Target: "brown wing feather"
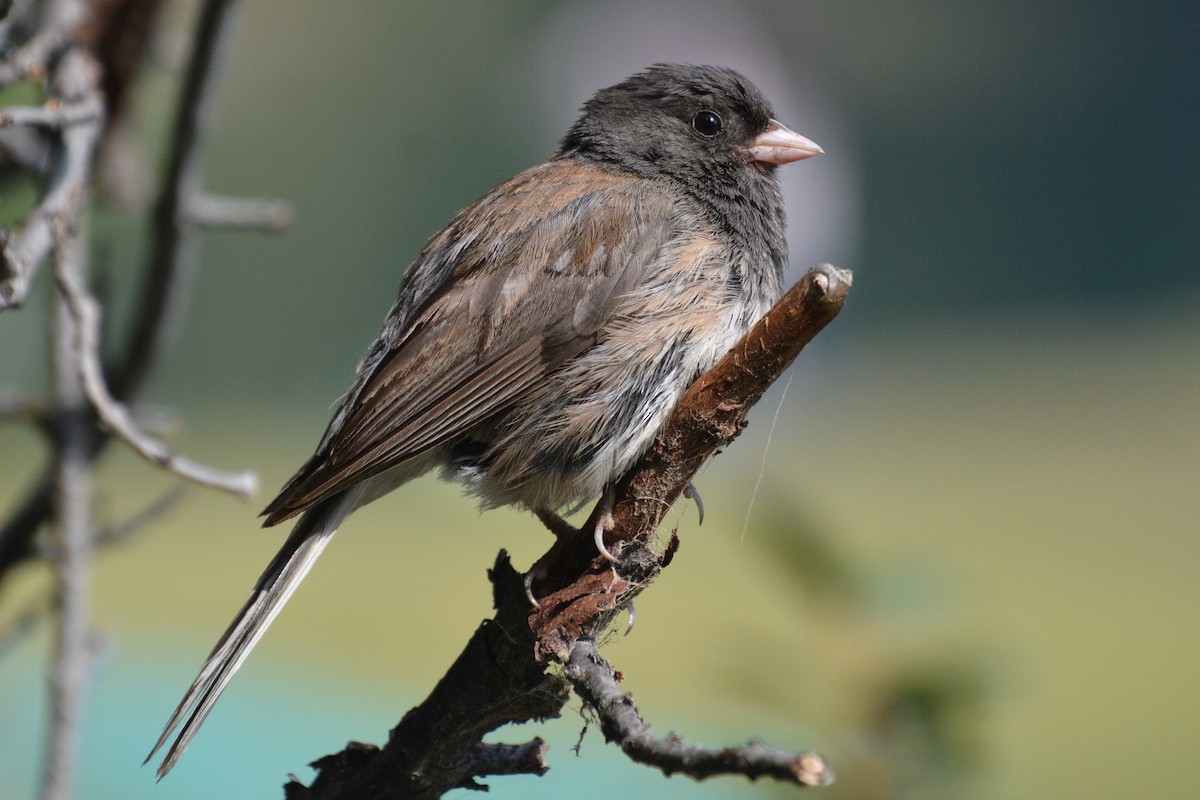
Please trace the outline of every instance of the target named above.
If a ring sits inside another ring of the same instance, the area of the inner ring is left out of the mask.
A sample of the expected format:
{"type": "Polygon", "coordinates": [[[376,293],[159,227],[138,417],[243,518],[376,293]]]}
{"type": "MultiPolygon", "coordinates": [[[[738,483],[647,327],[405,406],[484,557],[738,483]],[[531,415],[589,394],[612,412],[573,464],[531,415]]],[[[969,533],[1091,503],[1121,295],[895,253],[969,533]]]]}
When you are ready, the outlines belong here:
{"type": "Polygon", "coordinates": [[[623,291],[638,280],[641,271],[677,232],[671,206],[664,195],[639,188],[631,178],[562,160],[543,165],[512,179],[466,210],[427,244],[405,284],[446,267],[447,253],[453,253],[453,267],[437,292],[427,292],[419,309],[394,308],[392,316],[407,313],[406,324],[396,328],[392,319],[381,334],[389,349],[372,363],[365,359],[357,381],[315,453],[267,508],[265,525],[273,525],[362,480],[382,472],[462,434],[515,403],[544,376],[592,345],[623,291]]]}

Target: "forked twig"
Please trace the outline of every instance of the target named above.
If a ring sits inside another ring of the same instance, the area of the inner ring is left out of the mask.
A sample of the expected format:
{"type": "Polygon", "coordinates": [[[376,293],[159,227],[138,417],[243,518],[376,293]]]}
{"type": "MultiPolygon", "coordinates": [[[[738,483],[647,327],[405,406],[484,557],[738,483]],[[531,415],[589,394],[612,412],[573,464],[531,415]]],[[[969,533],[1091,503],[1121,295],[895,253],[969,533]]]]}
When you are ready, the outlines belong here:
{"type": "Polygon", "coordinates": [[[56,277],[56,285],[76,323],[75,355],[86,397],[104,425],[142,458],[181,477],[205,486],[229,492],[247,499],[257,491],[257,476],[251,471],[233,472],[218,470],[173,453],[164,444],[142,432],[134,422],[126,408],[112,396],[103,377],[99,349],[100,325],[100,306],[68,265],[60,262],[56,277]]]}

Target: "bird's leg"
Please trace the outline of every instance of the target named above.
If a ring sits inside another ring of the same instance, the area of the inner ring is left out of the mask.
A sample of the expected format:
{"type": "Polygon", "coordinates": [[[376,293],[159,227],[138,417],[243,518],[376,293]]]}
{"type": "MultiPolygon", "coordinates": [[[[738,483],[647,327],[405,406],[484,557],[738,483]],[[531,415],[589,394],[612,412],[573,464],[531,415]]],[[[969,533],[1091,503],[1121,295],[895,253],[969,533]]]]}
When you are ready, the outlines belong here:
{"type": "Polygon", "coordinates": [[[548,578],[550,574],[550,564],[556,563],[560,559],[560,555],[571,549],[582,535],[582,531],[574,526],[553,510],[547,507],[540,507],[532,510],[542,523],[555,537],[555,543],[530,569],[523,577],[525,595],[533,608],[539,609],[540,605],[534,594],[533,587],[534,583],[548,578]]]}
{"type": "Polygon", "coordinates": [[[523,577],[523,585],[526,597],[533,608],[539,609],[540,605],[533,592],[533,584],[550,576],[548,564],[554,561],[559,551],[569,546],[582,532],[551,509],[546,507],[534,508],[534,513],[542,523],[556,538],[556,542],[546,554],[536,562],[523,577]]]}
{"type": "MultiPolygon", "coordinates": [[[[609,562],[614,563],[619,559],[605,547],[604,536],[612,528],[614,523],[612,512],[616,494],[611,486],[603,494],[593,514],[596,520],[592,532],[597,552],[609,562]]],[[[580,529],[576,528],[551,509],[542,507],[533,510],[537,517],[558,540],[563,541],[572,539],[581,533],[580,529]]]]}
{"type": "MultiPolygon", "coordinates": [[[[538,519],[556,536],[556,543],[532,566],[523,579],[526,597],[534,608],[541,608],[533,592],[533,584],[550,576],[550,565],[556,563],[569,553],[583,534],[582,530],[573,526],[550,508],[540,507],[533,510],[538,519]]],[[[615,489],[609,486],[605,491],[585,526],[591,528],[592,538],[596,550],[607,562],[614,563],[618,560],[604,545],[604,535],[612,529],[614,523],[612,513],[615,500],[615,489]]]]}
{"type": "Polygon", "coordinates": [[[579,530],[564,519],[559,514],[548,508],[542,507],[533,510],[535,514],[547,529],[560,541],[572,539],[579,534],[579,530]]]}
{"type": "Polygon", "coordinates": [[[683,493],[684,497],[693,501],[697,507],[699,518],[698,524],[702,526],[705,516],[705,511],[703,502],[698,490],[693,483],[689,481],[685,487],[683,493]]]}

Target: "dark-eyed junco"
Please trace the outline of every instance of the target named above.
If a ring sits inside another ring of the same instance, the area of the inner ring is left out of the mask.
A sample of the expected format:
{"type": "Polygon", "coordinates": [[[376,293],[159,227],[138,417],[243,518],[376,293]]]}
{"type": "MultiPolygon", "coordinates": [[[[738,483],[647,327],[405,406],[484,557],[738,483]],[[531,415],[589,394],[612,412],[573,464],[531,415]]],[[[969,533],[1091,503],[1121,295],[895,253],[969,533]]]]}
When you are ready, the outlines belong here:
{"type": "MultiPolygon", "coordinates": [[[[763,95],[739,73],[718,67],[660,64],[594,95],[551,159],[487,193],[432,237],[408,270],[381,332],[359,365],[357,377],[312,456],[265,509],[267,526],[302,515],[167,724],[150,757],[182,726],[158,771],[159,778],[173,767],[231,678],[349,513],[432,468],[467,487],[487,507],[518,503],[553,521],[558,510],[601,495],[649,445],[688,385],[713,364],[779,298],[786,255],[783,206],[775,166],[822,153],[820,147],[778,123],[763,95]]],[[[593,532],[602,553],[604,529],[593,532]]]]}

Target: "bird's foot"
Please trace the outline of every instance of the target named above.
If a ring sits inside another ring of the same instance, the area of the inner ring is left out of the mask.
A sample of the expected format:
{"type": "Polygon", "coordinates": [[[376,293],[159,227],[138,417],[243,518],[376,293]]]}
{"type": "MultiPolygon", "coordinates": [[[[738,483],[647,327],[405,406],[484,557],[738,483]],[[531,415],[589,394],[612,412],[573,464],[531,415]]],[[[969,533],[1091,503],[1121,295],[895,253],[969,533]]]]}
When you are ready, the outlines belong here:
{"type": "Polygon", "coordinates": [[[615,491],[611,487],[605,491],[583,530],[575,527],[549,508],[538,508],[533,511],[539,519],[557,538],[553,546],[530,568],[523,580],[526,597],[534,608],[541,608],[533,591],[534,584],[550,577],[552,565],[571,557],[568,553],[578,546],[584,530],[590,529],[595,551],[610,564],[615,564],[619,558],[605,545],[604,536],[614,528],[613,509],[615,498],[615,491]]]}

